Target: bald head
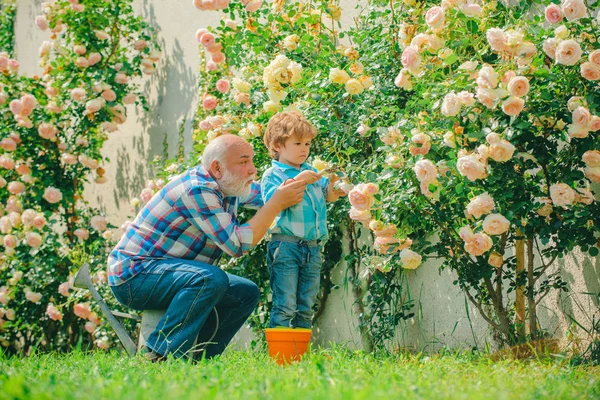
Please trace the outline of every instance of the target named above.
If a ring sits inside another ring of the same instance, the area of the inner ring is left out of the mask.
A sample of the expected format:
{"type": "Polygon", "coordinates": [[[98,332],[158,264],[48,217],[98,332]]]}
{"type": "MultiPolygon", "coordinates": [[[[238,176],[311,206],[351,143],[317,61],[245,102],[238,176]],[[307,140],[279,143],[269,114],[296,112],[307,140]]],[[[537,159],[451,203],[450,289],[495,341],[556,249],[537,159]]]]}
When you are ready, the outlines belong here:
{"type": "Polygon", "coordinates": [[[226,134],[218,137],[209,142],[209,143],[204,150],[202,157],[202,165],[206,171],[210,171],[211,165],[213,161],[217,161],[221,164],[224,164],[229,156],[238,154],[248,150],[248,149],[252,151],[252,146],[247,141],[240,137],[232,134],[226,134]]]}

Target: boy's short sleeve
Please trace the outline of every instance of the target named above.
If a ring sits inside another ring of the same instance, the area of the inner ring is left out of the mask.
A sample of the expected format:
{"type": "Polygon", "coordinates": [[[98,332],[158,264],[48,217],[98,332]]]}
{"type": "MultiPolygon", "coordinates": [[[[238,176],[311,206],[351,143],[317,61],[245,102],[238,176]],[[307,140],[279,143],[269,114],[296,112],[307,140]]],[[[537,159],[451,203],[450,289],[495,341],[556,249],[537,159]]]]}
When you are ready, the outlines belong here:
{"type": "Polygon", "coordinates": [[[266,171],[261,180],[261,187],[262,199],[265,204],[270,198],[271,198],[275,191],[284,181],[282,177],[275,173],[271,169],[266,171]]]}

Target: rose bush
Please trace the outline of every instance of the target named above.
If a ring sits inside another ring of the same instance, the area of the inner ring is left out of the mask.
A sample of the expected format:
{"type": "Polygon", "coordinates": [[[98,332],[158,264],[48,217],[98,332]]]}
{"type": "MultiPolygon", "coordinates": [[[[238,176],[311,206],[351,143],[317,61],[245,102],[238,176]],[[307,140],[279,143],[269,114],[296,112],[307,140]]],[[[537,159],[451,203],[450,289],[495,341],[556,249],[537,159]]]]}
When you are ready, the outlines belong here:
{"type": "Polygon", "coordinates": [[[135,16],[129,0],[108,1],[92,0],[59,0],[42,4],[42,14],[35,18],[36,27],[49,33],[49,40],[40,47],[41,74],[28,77],[19,74],[19,64],[6,53],[0,54],[0,231],[2,236],[0,258],[0,345],[9,353],[27,353],[34,347],[40,350],[69,350],[79,342],[84,348],[93,345],[106,349],[113,334],[102,325],[99,310],[87,291],[74,290],[73,275],[85,262],[90,264],[94,281],[101,291],[107,293],[105,266],[107,248],[113,244],[111,228],[98,210],[91,208],[82,196],[85,182],[105,183],[103,163],[110,161],[100,153],[104,142],[126,119],[126,104],[130,104],[140,89],[135,77],[153,72],[160,53],[152,41],[152,32],[142,19],[135,16]]]}

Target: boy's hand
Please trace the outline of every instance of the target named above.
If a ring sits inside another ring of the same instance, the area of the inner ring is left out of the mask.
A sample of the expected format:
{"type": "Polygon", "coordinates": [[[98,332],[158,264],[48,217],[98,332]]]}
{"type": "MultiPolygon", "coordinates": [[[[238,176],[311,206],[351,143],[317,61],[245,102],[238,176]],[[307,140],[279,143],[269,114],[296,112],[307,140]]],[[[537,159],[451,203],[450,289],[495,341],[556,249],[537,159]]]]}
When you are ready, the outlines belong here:
{"type": "Polygon", "coordinates": [[[327,202],[333,202],[337,201],[340,197],[345,196],[348,194],[347,193],[336,185],[337,184],[335,183],[339,181],[339,177],[335,174],[332,174],[329,183],[327,193],[327,202]]]}
{"type": "Polygon", "coordinates": [[[308,170],[304,170],[306,171],[303,171],[294,178],[297,181],[304,181],[308,184],[312,184],[321,179],[322,175],[318,173],[308,170]]]}

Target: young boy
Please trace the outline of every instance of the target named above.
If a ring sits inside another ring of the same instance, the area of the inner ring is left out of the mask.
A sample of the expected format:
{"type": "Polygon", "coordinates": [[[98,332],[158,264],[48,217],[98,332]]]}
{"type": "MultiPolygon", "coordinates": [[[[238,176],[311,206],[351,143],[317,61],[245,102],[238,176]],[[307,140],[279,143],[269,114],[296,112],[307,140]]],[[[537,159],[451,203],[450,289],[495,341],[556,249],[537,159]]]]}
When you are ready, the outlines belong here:
{"type": "Polygon", "coordinates": [[[271,238],[267,248],[267,265],[269,269],[273,304],[269,327],[311,328],[312,324],[313,310],[320,284],[321,246],[328,236],[326,220],[326,201],[331,202],[346,194],[338,189],[334,189],[335,175],[331,179],[323,178],[315,169],[305,162],[310,152],[311,143],[317,133],[315,128],[298,112],[283,112],[273,116],[268,123],[264,136],[264,143],[273,159],[272,166],[264,173],[261,183],[263,200],[267,201],[279,186],[289,180],[305,180],[307,184],[302,202],[285,210],[277,218],[269,230],[271,238]]]}

